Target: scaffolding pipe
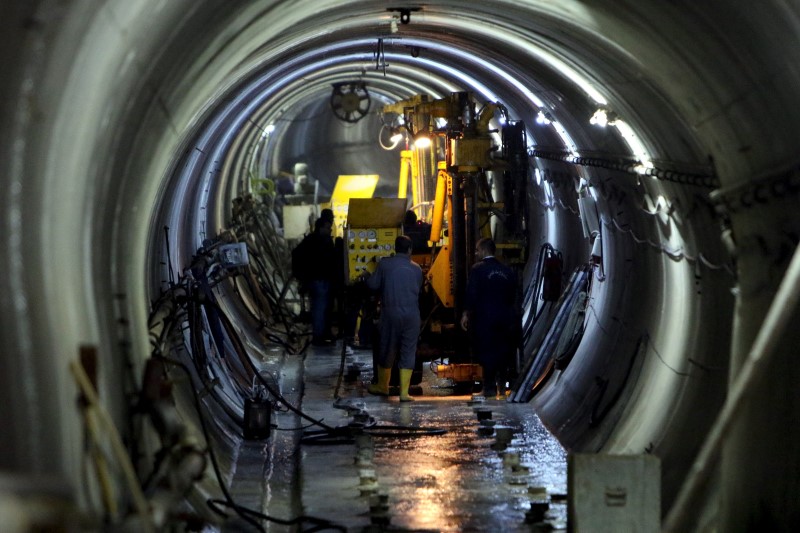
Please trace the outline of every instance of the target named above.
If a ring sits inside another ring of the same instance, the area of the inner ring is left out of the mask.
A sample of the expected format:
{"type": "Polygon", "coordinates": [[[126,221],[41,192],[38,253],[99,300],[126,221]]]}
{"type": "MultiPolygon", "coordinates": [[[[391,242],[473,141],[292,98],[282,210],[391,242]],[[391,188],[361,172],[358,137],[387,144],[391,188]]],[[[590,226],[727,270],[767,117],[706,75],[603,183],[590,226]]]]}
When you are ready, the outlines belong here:
{"type": "Polygon", "coordinates": [[[718,459],[723,441],[729,431],[737,413],[748,398],[751,390],[763,379],[768,363],[780,341],[800,299],[800,244],[795,252],[759,332],[737,377],[730,388],[727,399],[693,465],[663,526],[664,533],[687,531],[687,520],[696,515],[694,503],[700,492],[704,487],[718,459]]]}

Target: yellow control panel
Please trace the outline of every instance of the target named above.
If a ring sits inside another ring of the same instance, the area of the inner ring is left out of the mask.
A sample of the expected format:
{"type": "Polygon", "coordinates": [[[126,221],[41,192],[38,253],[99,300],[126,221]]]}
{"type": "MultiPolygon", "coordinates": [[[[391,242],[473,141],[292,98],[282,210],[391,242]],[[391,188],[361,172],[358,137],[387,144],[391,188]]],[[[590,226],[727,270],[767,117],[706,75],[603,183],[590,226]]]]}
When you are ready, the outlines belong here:
{"type": "Polygon", "coordinates": [[[394,245],[396,237],[402,234],[402,222],[406,209],[406,199],[388,198],[377,198],[363,199],[351,198],[348,209],[348,218],[345,236],[345,243],[347,254],[347,279],[351,282],[356,281],[361,274],[374,272],[380,259],[394,254],[394,245]]]}
{"type": "Polygon", "coordinates": [[[349,227],[347,238],[349,281],[354,281],[365,272],[373,273],[377,267],[377,263],[380,259],[394,254],[394,245],[396,237],[400,234],[400,228],[361,228],[349,227]]]}

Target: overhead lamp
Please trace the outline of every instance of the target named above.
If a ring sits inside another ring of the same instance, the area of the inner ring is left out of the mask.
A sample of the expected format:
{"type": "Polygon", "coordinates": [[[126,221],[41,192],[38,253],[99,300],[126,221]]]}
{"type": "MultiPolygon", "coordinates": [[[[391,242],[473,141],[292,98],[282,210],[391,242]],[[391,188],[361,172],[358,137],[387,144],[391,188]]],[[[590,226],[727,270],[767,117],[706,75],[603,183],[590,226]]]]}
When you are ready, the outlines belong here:
{"type": "Polygon", "coordinates": [[[618,118],[617,114],[610,110],[605,108],[598,108],[589,120],[590,124],[597,125],[601,127],[605,127],[608,125],[615,125],[618,118]]]}
{"type": "Polygon", "coordinates": [[[636,173],[644,175],[651,175],[655,180],[657,177],[651,173],[654,166],[651,158],[643,142],[629,124],[615,116],[614,122],[609,121],[609,125],[613,125],[619,132],[628,145],[634,156],[639,162],[632,168],[636,173]]]}
{"type": "Polygon", "coordinates": [[[261,134],[261,138],[262,142],[264,140],[275,131],[276,127],[273,123],[261,128],[262,133],[261,134]]]}
{"type": "Polygon", "coordinates": [[[381,131],[378,136],[378,140],[381,146],[385,150],[394,150],[401,142],[405,141],[406,148],[408,143],[409,134],[404,126],[389,126],[385,124],[381,127],[381,131]],[[389,135],[388,140],[388,144],[384,144],[384,139],[387,134],[389,135]]]}
{"type": "Polygon", "coordinates": [[[536,123],[544,125],[548,125],[552,123],[552,116],[548,113],[544,113],[543,111],[539,111],[539,112],[536,118],[536,123]]]}
{"type": "Polygon", "coordinates": [[[416,148],[427,148],[431,146],[432,142],[430,137],[425,133],[417,133],[414,138],[414,144],[416,148]]]}
{"type": "Polygon", "coordinates": [[[608,123],[608,117],[607,112],[603,109],[598,109],[592,116],[589,120],[590,124],[597,125],[601,127],[606,127],[608,123]]]}

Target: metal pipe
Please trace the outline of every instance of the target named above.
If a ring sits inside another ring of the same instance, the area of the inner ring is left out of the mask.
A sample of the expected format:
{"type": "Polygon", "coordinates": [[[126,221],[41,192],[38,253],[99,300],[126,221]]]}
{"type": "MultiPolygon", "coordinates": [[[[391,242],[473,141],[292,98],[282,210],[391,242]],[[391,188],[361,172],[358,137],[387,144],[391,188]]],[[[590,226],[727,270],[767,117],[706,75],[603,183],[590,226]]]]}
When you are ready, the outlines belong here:
{"type": "MultiPolygon", "coordinates": [[[[419,154],[418,150],[411,150],[409,157],[409,165],[412,193],[412,204],[416,205],[421,203],[424,199],[422,197],[424,189],[420,187],[420,181],[421,171],[419,163],[419,154]]],[[[419,218],[424,218],[425,213],[419,211],[417,214],[419,218]]]]}
{"type": "Polygon", "coordinates": [[[798,246],[770,307],[759,332],[736,379],[730,388],[726,401],[699,453],[663,525],[662,532],[678,532],[687,530],[686,521],[696,514],[690,506],[704,487],[718,458],[723,441],[729,431],[735,415],[748,398],[753,386],[757,384],[763,379],[769,360],[776,348],[800,299],[800,246],[798,246]]]}
{"type": "Polygon", "coordinates": [[[444,209],[447,185],[447,172],[443,169],[444,163],[443,161],[437,176],[437,183],[434,204],[434,210],[431,224],[430,241],[436,243],[440,241],[443,224],[444,214],[444,209]]]}
{"type": "Polygon", "coordinates": [[[450,212],[448,232],[451,258],[451,266],[453,274],[453,284],[454,304],[456,311],[456,316],[460,316],[463,310],[464,294],[466,288],[467,268],[467,252],[466,248],[467,236],[467,224],[465,208],[465,184],[466,178],[462,175],[455,175],[453,179],[449,200],[450,212]]]}
{"type": "Polygon", "coordinates": [[[408,183],[408,179],[411,161],[411,150],[402,150],[401,152],[400,173],[398,187],[398,198],[407,198],[408,183]]]}

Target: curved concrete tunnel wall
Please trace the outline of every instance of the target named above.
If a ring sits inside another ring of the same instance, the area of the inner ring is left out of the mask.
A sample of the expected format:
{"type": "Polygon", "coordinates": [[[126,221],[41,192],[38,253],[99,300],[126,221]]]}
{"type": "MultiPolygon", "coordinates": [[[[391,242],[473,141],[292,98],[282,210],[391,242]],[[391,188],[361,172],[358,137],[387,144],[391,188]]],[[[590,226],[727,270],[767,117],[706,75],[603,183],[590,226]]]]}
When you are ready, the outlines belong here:
{"type": "MultiPolygon", "coordinates": [[[[548,241],[565,252],[570,267],[585,261],[588,251],[577,215],[575,182],[582,177],[593,186],[602,216],[605,280],[595,279],[587,331],[572,364],[552,377],[531,405],[568,449],[622,453],[653,452],[664,461],[664,505],[670,504],[725,396],[728,371],[735,378],[796,243],[800,218],[796,214],[796,132],[800,116],[794,101],[800,87],[800,74],[783,62],[798,49],[798,8],[794,3],[765,2],[757,10],[718,3],[621,2],[611,12],[574,2],[487,3],[464,10],[463,2],[429,2],[392,36],[391,15],[381,2],[262,2],[235,9],[228,2],[138,1],[105,3],[97,10],[80,3],[20,2],[5,5],[2,94],[3,227],[6,238],[2,281],[3,403],[9,406],[11,436],[0,444],[3,469],[31,473],[57,472],[66,480],[79,480],[81,422],[73,404],[75,391],[67,366],[81,344],[96,344],[101,352],[101,394],[118,420],[125,420],[126,397],[116,391],[133,389],[148,351],[147,313],[165,278],[163,225],[169,226],[173,266],[184,267],[204,237],[225,226],[230,198],[243,181],[241,164],[225,165],[228,145],[257,151],[258,126],[326,100],[332,83],[360,77],[386,102],[420,92],[443,95],[453,90],[489,90],[510,109],[510,118],[525,120],[533,147],[555,154],[569,147],[553,127],[534,122],[540,106],[561,124],[581,156],[636,159],[617,130],[590,126],[588,119],[599,105],[591,90],[598,91],[639,136],[656,167],[701,174],[713,170],[719,179],[721,211],[736,237],[738,288],[735,319],[731,289],[737,281],[724,267],[727,261],[708,188],[542,158],[531,159],[548,184],[532,188],[531,250],[548,241]],[[790,195],[753,206],[751,183],[772,182],[776,175],[790,195]],[[387,38],[387,74],[374,70],[373,46],[378,36],[387,38]],[[557,69],[557,58],[589,82],[588,90],[557,69]],[[55,453],[45,444],[54,433],[62,444],[55,453]],[[421,46],[420,58],[409,57],[405,44],[421,46]],[[318,53],[337,42],[340,52],[318,53]]],[[[764,451],[741,434],[749,428],[797,445],[797,431],[782,428],[799,406],[789,384],[777,383],[785,417],[763,423],[755,412],[773,406],[765,391],[749,406],[726,449],[725,464],[731,465],[764,451]]],[[[776,510],[740,502],[748,484],[766,485],[767,464],[758,469],[723,468],[724,521],[781,512],[795,521],[798,514],[784,498],[789,482],[772,483],[764,497],[776,510]]],[[[786,340],[780,346],[778,375],[797,376],[786,340]]],[[[364,143],[377,141],[366,122],[347,131],[364,143]]],[[[320,132],[342,132],[342,127],[327,116],[320,132]]],[[[266,153],[263,161],[279,161],[280,153],[266,153]]]]}

